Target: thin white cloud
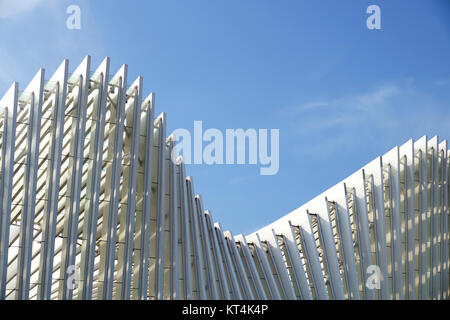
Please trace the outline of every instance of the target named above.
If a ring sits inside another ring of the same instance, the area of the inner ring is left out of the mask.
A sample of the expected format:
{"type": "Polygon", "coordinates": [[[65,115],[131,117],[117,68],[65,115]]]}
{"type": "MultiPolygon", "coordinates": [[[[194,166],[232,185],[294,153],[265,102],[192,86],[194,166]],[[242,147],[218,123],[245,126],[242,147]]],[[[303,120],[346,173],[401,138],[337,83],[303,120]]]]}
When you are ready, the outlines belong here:
{"type": "Polygon", "coordinates": [[[383,104],[384,103],[390,98],[397,94],[399,91],[398,87],[391,85],[392,86],[388,86],[382,87],[374,91],[364,94],[361,96],[357,98],[358,106],[367,107],[372,107],[375,105],[383,104]]]}
{"type": "Polygon", "coordinates": [[[329,106],[329,103],[325,101],[314,101],[306,103],[305,103],[300,106],[300,110],[302,111],[306,111],[312,109],[323,107],[325,107],[329,106]]]}
{"type": "Polygon", "coordinates": [[[404,79],[360,93],[338,96],[328,100],[320,99],[313,99],[294,108],[284,110],[283,115],[289,124],[296,141],[301,141],[300,146],[294,143],[292,150],[297,150],[296,153],[319,156],[325,159],[344,150],[353,150],[368,144],[382,144],[387,141],[399,143],[410,137],[418,138],[423,135],[448,134],[449,130],[447,124],[450,119],[450,112],[447,107],[449,103],[448,99],[435,94],[430,94],[422,88],[418,88],[411,79],[404,79]],[[316,101],[321,101],[320,105],[316,101]]]}
{"type": "Polygon", "coordinates": [[[255,178],[255,176],[237,176],[239,177],[234,177],[229,180],[230,184],[235,184],[233,185],[239,184],[246,183],[255,178]]]}
{"type": "Polygon", "coordinates": [[[437,86],[441,86],[439,87],[446,86],[450,86],[450,79],[441,79],[436,81],[433,83],[437,86]]]}
{"type": "Polygon", "coordinates": [[[18,81],[25,86],[27,81],[31,80],[30,75],[40,67],[46,68],[46,74],[50,74],[54,71],[50,66],[56,64],[66,58],[70,59],[71,69],[75,68],[80,61],[87,54],[100,60],[107,54],[102,35],[101,26],[97,23],[90,7],[89,1],[85,0],[76,2],[81,6],[82,24],[81,30],[69,30],[66,26],[66,20],[68,16],[66,12],[67,3],[57,0],[0,0],[0,17],[7,17],[11,19],[0,28],[0,35],[6,35],[0,43],[0,60],[2,64],[0,71],[0,94],[1,96],[13,81],[18,81]],[[22,26],[24,20],[14,18],[25,11],[31,23],[22,26]],[[35,33],[42,33],[44,29],[46,37],[35,37],[35,33]],[[18,26],[21,26],[19,35],[17,34],[18,26]]]}
{"type": "Polygon", "coordinates": [[[355,115],[341,114],[343,115],[339,115],[330,117],[322,117],[320,121],[309,121],[302,126],[302,130],[306,132],[316,131],[318,130],[322,130],[334,127],[345,126],[353,124],[357,124],[361,120],[359,116],[355,115]]]}
{"type": "Polygon", "coordinates": [[[355,117],[353,112],[370,111],[375,106],[383,106],[392,98],[400,92],[400,88],[395,85],[384,85],[363,93],[357,93],[349,95],[340,96],[332,99],[316,99],[292,106],[281,109],[281,112],[286,116],[303,116],[323,112],[325,113],[325,117],[331,114],[335,115],[335,111],[350,112],[349,117],[342,117],[342,113],[338,113],[339,116],[329,123],[336,123],[343,122],[343,118],[347,118],[352,121],[355,117]]]}
{"type": "Polygon", "coordinates": [[[33,8],[41,2],[45,1],[43,0],[0,0],[0,19],[7,18],[15,15],[29,10],[33,8]]]}
{"type": "Polygon", "coordinates": [[[325,129],[336,126],[357,125],[368,118],[373,117],[373,113],[381,112],[386,109],[389,104],[391,99],[395,97],[401,90],[393,84],[388,86],[382,86],[367,92],[337,97],[328,101],[322,100],[313,100],[310,102],[304,103],[295,108],[288,108],[288,112],[291,116],[297,114],[303,123],[300,129],[306,132],[313,130],[318,130],[325,129]]]}

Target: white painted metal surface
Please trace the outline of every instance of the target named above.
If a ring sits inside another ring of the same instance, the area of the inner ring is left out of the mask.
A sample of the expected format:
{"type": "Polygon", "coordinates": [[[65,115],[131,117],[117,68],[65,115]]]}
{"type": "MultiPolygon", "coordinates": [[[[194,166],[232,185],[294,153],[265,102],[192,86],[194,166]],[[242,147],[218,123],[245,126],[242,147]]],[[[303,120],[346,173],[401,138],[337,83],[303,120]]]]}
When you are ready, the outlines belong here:
{"type": "Polygon", "coordinates": [[[41,69],[23,92],[15,82],[0,101],[1,166],[0,201],[0,299],[358,299],[449,299],[449,162],[447,141],[439,141],[438,137],[411,140],[379,157],[309,202],[253,234],[233,236],[230,231],[224,232],[209,210],[204,210],[202,198],[194,193],[194,179],[186,176],[186,168],[180,156],[174,164],[171,159],[175,136],[166,137],[166,114],[155,117],[155,94],[142,98],[143,80],[140,76],[128,87],[126,64],[111,78],[109,71],[110,61],[107,57],[93,73],[88,55],[73,72],[69,73],[69,61],[65,60],[48,82],[44,80],[45,71],[41,69]]]}

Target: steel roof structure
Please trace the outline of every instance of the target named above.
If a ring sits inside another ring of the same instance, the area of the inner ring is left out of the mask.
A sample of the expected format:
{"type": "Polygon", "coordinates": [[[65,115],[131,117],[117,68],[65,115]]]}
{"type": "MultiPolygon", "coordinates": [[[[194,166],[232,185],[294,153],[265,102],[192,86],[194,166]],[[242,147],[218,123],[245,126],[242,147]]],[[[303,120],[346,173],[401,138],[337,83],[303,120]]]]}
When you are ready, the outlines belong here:
{"type": "Polygon", "coordinates": [[[175,142],[173,135],[166,137],[166,114],[155,115],[155,94],[142,98],[143,79],[139,77],[128,86],[127,66],[123,65],[117,73],[110,75],[110,61],[107,57],[96,70],[92,70],[89,56],[70,74],[66,59],[49,80],[45,81],[45,72],[42,68],[22,92],[15,82],[0,101],[1,118],[0,123],[1,176],[0,187],[0,299],[449,299],[449,249],[448,236],[449,162],[447,141],[424,137],[417,141],[411,140],[379,157],[327,191],[275,222],[250,235],[233,235],[214,222],[210,211],[204,210],[201,197],[195,193],[193,179],[186,176],[183,160],[170,161],[175,142]]]}

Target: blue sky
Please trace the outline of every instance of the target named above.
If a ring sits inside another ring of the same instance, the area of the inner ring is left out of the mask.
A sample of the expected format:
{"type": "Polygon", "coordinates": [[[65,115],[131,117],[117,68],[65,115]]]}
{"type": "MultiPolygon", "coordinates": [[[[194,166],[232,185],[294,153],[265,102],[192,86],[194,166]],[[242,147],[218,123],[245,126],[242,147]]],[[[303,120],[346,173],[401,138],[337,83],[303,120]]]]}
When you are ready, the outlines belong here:
{"type": "Polygon", "coordinates": [[[5,92],[13,80],[19,80],[22,90],[41,65],[51,75],[64,58],[69,58],[72,71],[87,53],[92,56],[94,68],[106,56],[111,56],[113,72],[124,63],[128,63],[130,84],[139,75],[144,76],[144,94],[156,91],[156,112],[168,112],[168,133],[177,128],[193,129],[193,120],[202,120],[204,129],[251,128],[278,128],[280,132],[280,167],[277,175],[261,176],[256,165],[188,165],[187,172],[194,176],[196,192],[202,195],[205,207],[211,210],[213,218],[235,234],[252,232],[286,214],[353,173],[374,158],[403,143],[411,137],[417,139],[424,135],[450,138],[450,0],[375,1],[281,0],[99,1],[24,0],[18,1],[0,0],[0,96],[5,92]],[[366,7],[375,3],[381,7],[381,30],[369,30],[366,26],[366,7]],[[66,29],[67,8],[71,3],[81,7],[81,30],[66,29]]]}

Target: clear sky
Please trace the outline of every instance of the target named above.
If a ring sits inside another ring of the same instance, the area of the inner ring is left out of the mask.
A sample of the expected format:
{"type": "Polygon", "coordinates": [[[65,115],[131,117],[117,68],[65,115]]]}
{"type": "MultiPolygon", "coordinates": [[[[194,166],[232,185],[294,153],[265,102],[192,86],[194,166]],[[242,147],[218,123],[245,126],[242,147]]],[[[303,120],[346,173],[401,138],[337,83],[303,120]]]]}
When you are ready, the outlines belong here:
{"type": "Polygon", "coordinates": [[[425,134],[450,139],[450,0],[335,1],[321,0],[194,0],[123,1],[0,0],[0,97],[14,80],[18,80],[23,90],[40,66],[45,67],[48,79],[65,57],[69,58],[72,72],[86,54],[92,55],[94,69],[106,55],[111,57],[113,73],[125,62],[129,67],[129,84],[139,75],[144,76],[144,95],[156,91],[156,114],[165,111],[168,117],[168,133],[179,127],[193,130],[193,120],[202,120],[204,129],[251,128],[278,128],[280,132],[280,165],[278,175],[261,176],[256,165],[188,165],[187,173],[194,176],[196,192],[202,195],[205,208],[211,210],[213,218],[235,234],[252,232],[288,213],[348,176],[376,157],[412,138],[417,139],[425,134]],[[367,6],[377,4],[381,10],[381,30],[369,30],[366,26],[367,6]],[[74,4],[81,8],[81,30],[71,30],[66,28],[67,7],[74,4]]]}

